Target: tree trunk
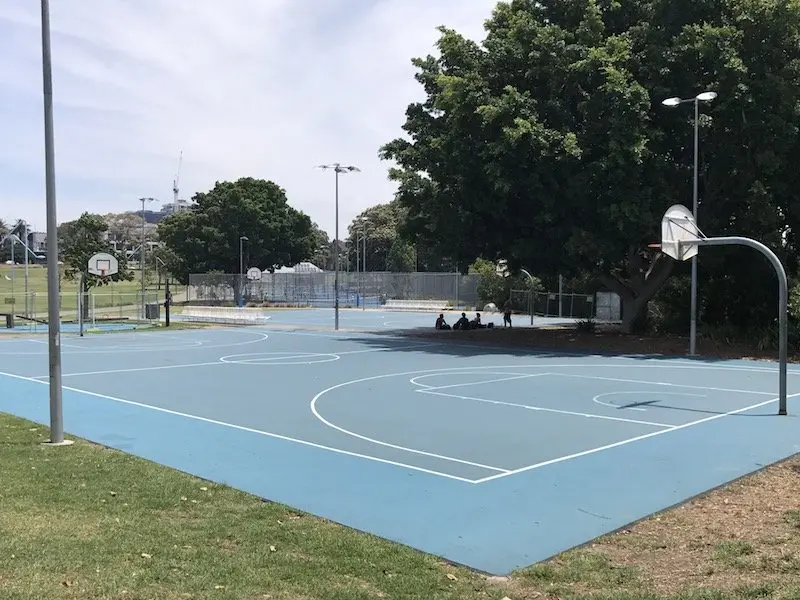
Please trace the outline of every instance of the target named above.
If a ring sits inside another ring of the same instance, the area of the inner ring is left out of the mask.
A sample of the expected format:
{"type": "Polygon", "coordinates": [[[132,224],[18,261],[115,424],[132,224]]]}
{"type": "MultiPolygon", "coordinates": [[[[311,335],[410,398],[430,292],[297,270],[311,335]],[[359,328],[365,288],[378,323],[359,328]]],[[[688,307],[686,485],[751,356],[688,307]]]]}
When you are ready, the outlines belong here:
{"type": "Polygon", "coordinates": [[[627,270],[629,277],[625,279],[616,274],[606,274],[599,276],[599,281],[620,296],[622,319],[621,329],[623,333],[629,334],[639,329],[644,323],[648,303],[661,288],[671,275],[675,260],[662,254],[658,254],[654,261],[650,262],[641,254],[632,249],[628,253],[627,270]]]}

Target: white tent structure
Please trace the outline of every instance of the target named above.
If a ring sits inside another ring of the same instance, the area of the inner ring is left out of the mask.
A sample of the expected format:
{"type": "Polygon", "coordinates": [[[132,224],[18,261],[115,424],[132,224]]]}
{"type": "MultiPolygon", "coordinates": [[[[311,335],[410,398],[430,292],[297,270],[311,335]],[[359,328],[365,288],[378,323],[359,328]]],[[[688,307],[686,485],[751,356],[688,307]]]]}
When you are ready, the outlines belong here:
{"type": "MultiPolygon", "coordinates": [[[[324,271],[312,263],[303,261],[291,267],[285,266],[275,270],[275,273],[320,273],[324,271]]],[[[263,274],[267,275],[269,273],[266,269],[263,274]]]]}

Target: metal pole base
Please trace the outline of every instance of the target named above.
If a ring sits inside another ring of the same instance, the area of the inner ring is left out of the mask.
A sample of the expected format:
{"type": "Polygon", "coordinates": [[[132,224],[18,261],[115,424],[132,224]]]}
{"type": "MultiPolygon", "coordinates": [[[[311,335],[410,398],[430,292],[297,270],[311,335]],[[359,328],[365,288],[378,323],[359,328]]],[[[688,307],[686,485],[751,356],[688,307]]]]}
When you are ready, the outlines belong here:
{"type": "Polygon", "coordinates": [[[44,442],[40,445],[47,446],[56,447],[65,446],[69,446],[74,444],[74,442],[75,441],[66,439],[60,442],[54,442],[48,441],[49,442],[44,442]]]}

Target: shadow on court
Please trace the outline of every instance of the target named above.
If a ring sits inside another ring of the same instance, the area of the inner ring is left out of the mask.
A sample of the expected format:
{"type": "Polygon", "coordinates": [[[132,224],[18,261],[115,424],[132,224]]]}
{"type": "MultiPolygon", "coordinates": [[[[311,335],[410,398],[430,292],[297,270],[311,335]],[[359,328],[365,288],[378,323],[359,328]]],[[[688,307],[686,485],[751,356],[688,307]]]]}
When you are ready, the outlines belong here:
{"type": "MultiPolygon", "coordinates": [[[[497,333],[502,332],[502,328],[487,329],[467,332],[453,331],[434,331],[430,328],[394,329],[380,333],[349,334],[348,340],[356,339],[361,343],[376,348],[381,348],[398,352],[426,352],[434,355],[463,356],[507,355],[517,357],[529,356],[539,358],[571,358],[591,356],[610,358],[622,358],[646,360],[666,360],[671,361],[682,360],[702,364],[712,364],[748,360],[743,358],[705,355],[691,356],[678,353],[666,354],[637,352],[633,353],[603,348],[603,339],[598,339],[598,347],[589,349],[581,348],[569,349],[548,347],[545,342],[528,339],[514,340],[500,337],[497,333]]],[[[763,360],[765,368],[773,365],[772,361],[763,360]]],[[[683,340],[678,340],[675,344],[683,344],[683,340]]]]}

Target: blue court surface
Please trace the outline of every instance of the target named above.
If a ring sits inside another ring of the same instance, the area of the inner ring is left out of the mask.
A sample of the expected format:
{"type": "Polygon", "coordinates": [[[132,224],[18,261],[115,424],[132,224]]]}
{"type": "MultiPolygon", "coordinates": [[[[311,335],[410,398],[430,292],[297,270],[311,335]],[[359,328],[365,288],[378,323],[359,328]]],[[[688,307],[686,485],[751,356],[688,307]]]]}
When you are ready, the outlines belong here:
{"type": "MultiPolygon", "coordinates": [[[[765,362],[688,360],[658,357],[584,355],[471,346],[450,335],[427,341],[392,334],[297,330],[270,326],[133,332],[62,337],[66,432],[360,529],[495,575],[537,562],[800,451],[800,405],[789,399],[789,417],[777,417],[777,365],[765,362]]],[[[47,337],[29,336],[0,339],[0,410],[45,424],[49,423],[47,337]]],[[[789,394],[800,395],[799,368],[790,368],[789,394]]]]}

